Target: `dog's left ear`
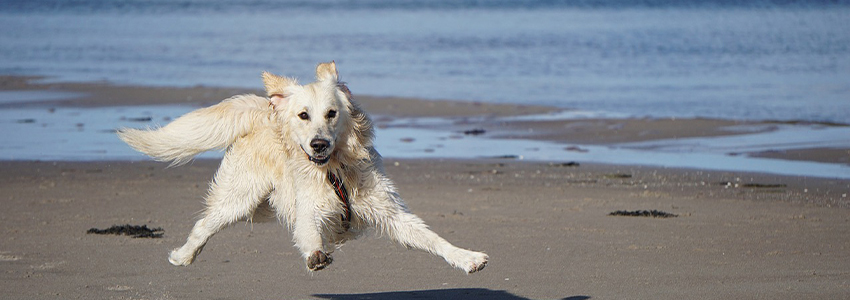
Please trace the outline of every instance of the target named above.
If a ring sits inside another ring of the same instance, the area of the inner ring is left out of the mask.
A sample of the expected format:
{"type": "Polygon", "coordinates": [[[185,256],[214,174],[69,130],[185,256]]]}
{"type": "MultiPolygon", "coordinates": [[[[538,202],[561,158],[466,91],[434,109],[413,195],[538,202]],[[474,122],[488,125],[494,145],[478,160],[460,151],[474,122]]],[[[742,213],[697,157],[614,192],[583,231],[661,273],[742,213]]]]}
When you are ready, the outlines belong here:
{"type": "Polygon", "coordinates": [[[338,74],[335,63],[334,61],[326,63],[321,63],[317,66],[316,71],[317,80],[322,81],[327,81],[338,82],[338,74]]]}
{"type": "Polygon", "coordinates": [[[289,78],[276,75],[272,74],[268,72],[263,72],[262,75],[263,80],[267,94],[270,100],[271,105],[276,107],[280,107],[286,103],[286,99],[284,89],[290,86],[297,84],[294,79],[289,78]]]}

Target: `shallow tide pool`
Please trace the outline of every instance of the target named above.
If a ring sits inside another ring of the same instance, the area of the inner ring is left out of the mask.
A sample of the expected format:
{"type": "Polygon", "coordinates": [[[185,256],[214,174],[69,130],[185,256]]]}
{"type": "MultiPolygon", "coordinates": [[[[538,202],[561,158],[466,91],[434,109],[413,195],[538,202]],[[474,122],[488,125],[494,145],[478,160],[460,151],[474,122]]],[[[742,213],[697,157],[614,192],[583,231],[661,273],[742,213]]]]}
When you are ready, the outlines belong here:
{"type": "MultiPolygon", "coordinates": [[[[767,132],[755,130],[750,134],[716,137],[663,140],[602,146],[570,144],[522,139],[493,139],[482,136],[473,136],[447,130],[428,129],[424,124],[453,122],[445,119],[429,119],[424,121],[412,119],[395,119],[390,126],[378,126],[376,144],[378,151],[387,158],[497,158],[552,162],[584,162],[752,172],[850,179],[849,165],[749,157],[745,155],[728,155],[728,153],[769,150],[783,150],[816,147],[850,147],[850,141],[836,141],[835,136],[850,136],[850,127],[788,126],[767,132]],[[403,124],[417,124],[413,128],[403,124]]],[[[167,105],[161,106],[103,107],[96,108],[42,107],[8,108],[0,110],[0,130],[3,136],[0,145],[0,160],[58,160],[81,161],[106,160],[145,160],[149,158],[135,151],[118,139],[114,131],[121,127],[143,128],[163,125],[196,108],[187,106],[167,105]]],[[[199,156],[203,158],[216,158],[223,154],[219,151],[212,151],[199,156]]],[[[0,104],[9,94],[0,91],[0,104]]]]}

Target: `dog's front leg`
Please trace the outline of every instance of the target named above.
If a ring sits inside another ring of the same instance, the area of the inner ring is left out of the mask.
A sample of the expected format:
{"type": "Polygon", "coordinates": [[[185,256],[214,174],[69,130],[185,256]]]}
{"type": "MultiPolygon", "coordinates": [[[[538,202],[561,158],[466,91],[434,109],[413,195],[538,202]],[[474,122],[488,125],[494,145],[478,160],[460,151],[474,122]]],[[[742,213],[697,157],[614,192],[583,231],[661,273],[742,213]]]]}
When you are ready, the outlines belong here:
{"type": "Polygon", "coordinates": [[[316,208],[311,198],[306,198],[302,197],[296,197],[296,216],[294,224],[293,235],[296,246],[302,254],[306,261],[307,268],[312,271],[316,271],[321,270],[328,266],[332,261],[330,254],[323,251],[323,241],[321,236],[319,218],[316,213],[316,208]]]}

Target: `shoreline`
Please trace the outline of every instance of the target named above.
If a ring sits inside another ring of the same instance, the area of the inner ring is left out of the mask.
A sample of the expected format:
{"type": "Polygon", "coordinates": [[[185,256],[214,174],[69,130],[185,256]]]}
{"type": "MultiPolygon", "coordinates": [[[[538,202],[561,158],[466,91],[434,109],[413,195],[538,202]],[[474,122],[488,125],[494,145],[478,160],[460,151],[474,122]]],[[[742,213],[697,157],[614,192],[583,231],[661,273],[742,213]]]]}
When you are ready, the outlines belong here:
{"type": "MultiPolygon", "coordinates": [[[[542,141],[563,145],[563,152],[572,153],[589,151],[582,145],[632,149],[647,148],[646,143],[684,141],[701,138],[703,143],[711,143],[711,139],[733,138],[737,135],[771,134],[785,127],[820,126],[826,128],[850,128],[846,126],[823,124],[808,124],[706,119],[617,118],[594,116],[562,118],[556,116],[576,112],[552,107],[439,100],[430,100],[390,97],[377,97],[357,95],[355,90],[355,99],[372,116],[378,128],[403,128],[437,130],[449,133],[449,139],[465,136],[481,136],[488,139],[509,141],[516,140],[542,141]]],[[[164,87],[124,86],[104,82],[82,83],[43,83],[33,82],[43,77],[0,76],[0,92],[31,91],[30,99],[19,101],[0,99],[0,106],[7,109],[38,108],[54,109],[58,107],[85,109],[98,109],[114,107],[142,107],[168,105],[195,107],[208,106],[235,95],[249,93],[262,95],[262,90],[197,86],[189,88],[164,87]],[[37,101],[38,97],[53,96],[59,99],[37,101]],[[50,95],[38,93],[55,93],[50,95]]],[[[749,148],[722,150],[721,155],[833,164],[850,166],[850,144],[830,148],[815,144],[807,147],[789,149],[764,147],[755,149],[749,148]]],[[[399,137],[403,144],[417,137],[399,137]]],[[[166,116],[162,123],[176,116],[166,116]]],[[[124,116],[132,121],[139,117],[124,116]]],[[[24,118],[14,122],[35,120],[24,118]]],[[[774,143],[766,137],[765,144],[774,143]]],[[[75,126],[86,126],[78,121],[75,126]]],[[[503,153],[508,156],[521,154],[503,153]]]]}

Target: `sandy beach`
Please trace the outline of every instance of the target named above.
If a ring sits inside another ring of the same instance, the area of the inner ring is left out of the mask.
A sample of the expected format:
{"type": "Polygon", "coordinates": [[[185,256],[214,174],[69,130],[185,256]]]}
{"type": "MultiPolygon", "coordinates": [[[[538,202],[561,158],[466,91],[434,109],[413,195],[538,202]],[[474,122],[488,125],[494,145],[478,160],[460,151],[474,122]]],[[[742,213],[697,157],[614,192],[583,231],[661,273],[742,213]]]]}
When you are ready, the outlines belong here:
{"type": "MultiPolygon", "coordinates": [[[[96,161],[92,162],[0,161],[0,198],[5,205],[0,217],[0,299],[595,299],[846,299],[850,290],[850,180],[748,173],[599,164],[567,161],[529,162],[512,159],[400,159],[386,158],[386,167],[412,211],[424,219],[435,231],[454,244],[488,253],[492,260],[483,271],[469,276],[426,253],[406,249],[383,238],[365,238],[351,242],[335,253],[335,261],[328,269],[313,273],[307,271],[284,225],[274,221],[235,224],[214,237],[194,265],[176,268],[166,261],[167,252],[183,243],[202,206],[202,198],[219,162],[204,159],[176,169],[156,162],[96,161]],[[125,224],[163,228],[163,238],[132,238],[124,236],[86,234],[87,230],[125,224]],[[670,218],[610,216],[611,212],[655,210],[677,215],[670,218]]],[[[384,118],[449,117],[472,120],[448,131],[485,125],[489,135],[506,139],[518,137],[592,144],[734,134],[719,130],[742,122],[697,119],[657,120],[648,119],[559,121],[489,122],[493,117],[548,113],[555,109],[544,107],[356,96],[370,114],[384,118]]],[[[260,90],[199,87],[191,88],[158,88],[117,86],[104,83],[66,83],[34,84],[21,77],[1,77],[0,90],[44,90],[80,93],[72,100],[1,103],[3,107],[88,107],[166,104],[209,105],[235,94],[260,90]]],[[[785,159],[847,163],[846,149],[813,149],[761,155],[785,159]]]]}

